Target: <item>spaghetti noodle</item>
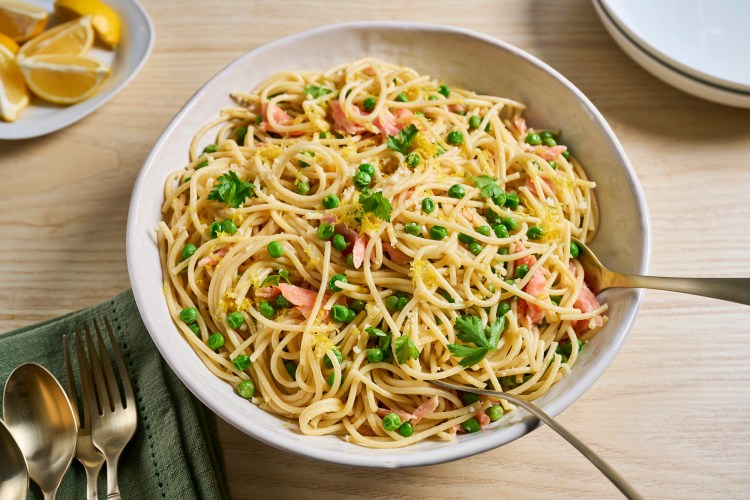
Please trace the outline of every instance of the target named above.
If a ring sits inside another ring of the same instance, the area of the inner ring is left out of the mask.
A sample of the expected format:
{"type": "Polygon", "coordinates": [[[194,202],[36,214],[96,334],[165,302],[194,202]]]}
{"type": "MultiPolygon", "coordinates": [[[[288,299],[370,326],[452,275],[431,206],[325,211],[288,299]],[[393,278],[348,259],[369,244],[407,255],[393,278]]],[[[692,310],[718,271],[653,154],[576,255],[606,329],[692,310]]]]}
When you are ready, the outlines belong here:
{"type": "Polygon", "coordinates": [[[238,394],[268,411],[297,421],[301,432],[308,435],[338,434],[357,444],[381,449],[405,446],[427,438],[452,439],[457,432],[475,432],[514,408],[510,403],[447,391],[430,383],[438,378],[537,399],[572,369],[583,345],[605,322],[606,305],[600,305],[586,285],[573,238],[588,241],[598,225],[593,186],[554,132],[527,128],[520,102],[446,86],[409,68],[367,58],[320,73],[279,72],[252,92],[233,92],[236,103],[198,131],[189,149],[190,164],[170,175],[165,184],[164,221],[157,227],[167,304],[177,327],[211,372],[235,387],[238,394]]]}

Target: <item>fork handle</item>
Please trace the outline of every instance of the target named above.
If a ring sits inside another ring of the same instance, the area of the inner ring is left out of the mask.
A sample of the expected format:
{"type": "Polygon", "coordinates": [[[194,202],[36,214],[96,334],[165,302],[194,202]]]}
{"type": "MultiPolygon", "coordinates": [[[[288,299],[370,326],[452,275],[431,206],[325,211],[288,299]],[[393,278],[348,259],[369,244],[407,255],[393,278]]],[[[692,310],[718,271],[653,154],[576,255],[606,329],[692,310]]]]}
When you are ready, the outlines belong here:
{"type": "Polygon", "coordinates": [[[612,273],[606,288],[613,288],[626,287],[655,289],[678,292],[714,298],[729,301],[746,305],[750,305],[750,278],[682,278],[646,276],[612,273]]]}
{"type": "Polygon", "coordinates": [[[87,500],[98,500],[98,478],[103,462],[99,463],[99,464],[85,468],[86,475],[87,479],[87,500]]]}
{"type": "Polygon", "coordinates": [[[117,474],[118,464],[120,456],[120,452],[116,454],[106,457],[107,469],[107,500],[120,500],[120,495],[117,474]]]}

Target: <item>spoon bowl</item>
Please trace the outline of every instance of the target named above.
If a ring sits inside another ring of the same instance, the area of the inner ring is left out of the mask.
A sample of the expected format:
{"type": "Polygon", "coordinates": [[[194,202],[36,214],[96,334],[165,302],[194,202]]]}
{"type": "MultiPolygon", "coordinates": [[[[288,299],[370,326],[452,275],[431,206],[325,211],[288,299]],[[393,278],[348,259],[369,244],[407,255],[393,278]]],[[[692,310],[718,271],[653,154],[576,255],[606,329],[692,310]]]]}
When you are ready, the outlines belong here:
{"type": "Polygon", "coordinates": [[[3,460],[0,460],[0,499],[15,500],[22,500],[26,498],[29,479],[28,470],[24,456],[21,450],[10,432],[1,419],[0,421],[0,456],[3,460]]]}
{"type": "Polygon", "coordinates": [[[686,278],[645,276],[619,273],[607,269],[596,256],[583,242],[573,239],[579,249],[578,260],[582,265],[588,286],[595,295],[603,291],[612,288],[644,288],[678,292],[714,298],[743,304],[750,305],[750,278],[686,278]]]}
{"type": "Polygon", "coordinates": [[[58,487],[73,458],[77,435],[77,427],[70,403],[60,384],[49,371],[37,364],[29,363],[17,367],[10,375],[4,388],[3,413],[6,424],[26,459],[29,477],[42,489],[45,499],[54,498],[58,487]]]}

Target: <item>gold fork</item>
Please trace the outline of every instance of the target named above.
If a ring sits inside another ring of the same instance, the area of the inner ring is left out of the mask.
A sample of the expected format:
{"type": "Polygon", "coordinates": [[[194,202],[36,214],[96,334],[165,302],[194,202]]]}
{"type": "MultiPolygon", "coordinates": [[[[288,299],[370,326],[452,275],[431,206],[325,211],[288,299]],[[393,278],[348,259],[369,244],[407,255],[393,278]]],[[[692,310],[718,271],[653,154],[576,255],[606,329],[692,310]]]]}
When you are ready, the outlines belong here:
{"type": "Polygon", "coordinates": [[[90,390],[87,397],[91,409],[97,409],[92,413],[91,426],[93,444],[104,454],[107,465],[107,500],[119,500],[120,496],[117,475],[118,464],[121,453],[134,434],[137,426],[137,414],[132,386],[121,352],[108,317],[104,316],[104,321],[122,384],[122,394],[119,388],[112,365],[99,325],[96,320],[92,320],[98,345],[98,351],[87,324],[84,322],[84,331],[88,348],[88,361],[84,352],[80,337],[75,337],[79,355],[79,365],[81,372],[85,371],[93,378],[96,395],[90,390]]]}
{"type": "MultiPolygon", "coordinates": [[[[79,374],[82,398],[83,419],[79,413],[76,387],[67,335],[63,335],[64,355],[67,371],[68,393],[75,419],[79,429],[76,445],[75,456],[85,469],[87,480],[87,500],[98,500],[97,490],[98,476],[105,459],[103,455],[95,446],[92,439],[92,424],[90,396],[94,396],[93,380],[88,370],[81,369],[79,374]]],[[[72,337],[76,343],[78,360],[84,359],[85,355],[77,328],[72,337]]],[[[98,409],[95,403],[94,408],[98,409]]]]}

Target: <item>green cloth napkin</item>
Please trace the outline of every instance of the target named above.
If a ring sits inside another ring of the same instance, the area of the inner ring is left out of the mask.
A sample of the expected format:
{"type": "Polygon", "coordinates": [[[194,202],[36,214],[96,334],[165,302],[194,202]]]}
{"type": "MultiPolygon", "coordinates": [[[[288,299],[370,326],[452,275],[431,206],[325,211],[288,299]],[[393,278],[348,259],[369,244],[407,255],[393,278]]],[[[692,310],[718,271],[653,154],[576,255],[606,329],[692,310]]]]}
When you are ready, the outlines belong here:
{"type": "MultiPolygon", "coordinates": [[[[75,325],[108,314],[123,352],[135,393],[139,420],[136,433],[122,454],[119,465],[119,487],[123,499],[228,499],[223,480],[222,456],[215,434],[214,416],[187,389],[165,363],[151,339],[140,317],[131,291],[126,291],[103,304],[42,323],[0,335],[0,384],[4,384],[12,370],[22,363],[33,362],[44,366],[58,378],[64,389],[67,383],[61,335],[73,332],[75,325]]],[[[83,467],[74,459],[60,487],[58,499],[85,499],[86,481],[83,467]]],[[[99,477],[99,498],[106,498],[106,464],[99,477]]],[[[43,498],[37,487],[33,485],[28,498],[43,498]]]]}

